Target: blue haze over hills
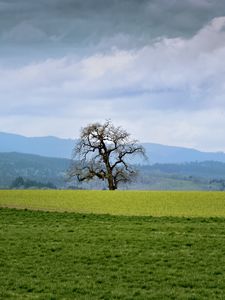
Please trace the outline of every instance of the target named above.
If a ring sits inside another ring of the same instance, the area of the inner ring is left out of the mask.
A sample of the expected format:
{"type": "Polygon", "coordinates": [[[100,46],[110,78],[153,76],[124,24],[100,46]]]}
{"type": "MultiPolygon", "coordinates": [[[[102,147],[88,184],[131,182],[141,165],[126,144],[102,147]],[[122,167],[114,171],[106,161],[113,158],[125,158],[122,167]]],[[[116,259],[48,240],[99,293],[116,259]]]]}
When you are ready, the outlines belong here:
{"type": "MultiPolygon", "coordinates": [[[[72,150],[77,140],[59,138],[51,136],[41,137],[27,137],[20,135],[0,132],[0,152],[16,152],[33,154],[50,157],[71,158],[72,154],[72,150]]],[[[159,144],[149,143],[142,143],[146,150],[146,153],[148,157],[148,161],[144,164],[163,163],[181,163],[195,161],[201,162],[204,161],[214,161],[225,162],[225,153],[221,152],[204,152],[193,149],[186,148],[180,147],[168,146],[159,144]]],[[[142,162],[134,157],[133,163],[140,163],[142,162]]]]}

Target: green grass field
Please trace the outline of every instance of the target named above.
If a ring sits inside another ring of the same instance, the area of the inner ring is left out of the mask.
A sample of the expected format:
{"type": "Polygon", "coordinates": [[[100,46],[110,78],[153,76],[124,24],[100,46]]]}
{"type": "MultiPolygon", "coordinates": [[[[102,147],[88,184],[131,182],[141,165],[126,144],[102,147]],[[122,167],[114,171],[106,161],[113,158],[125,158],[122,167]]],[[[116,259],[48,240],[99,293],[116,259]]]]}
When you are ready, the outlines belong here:
{"type": "Polygon", "coordinates": [[[182,299],[224,299],[225,289],[224,275],[225,269],[224,261],[225,247],[225,219],[219,218],[188,218],[166,217],[137,217],[89,215],[71,213],[43,212],[4,209],[0,209],[0,299],[40,299],[44,300],[57,299],[182,299]]]}
{"type": "Polygon", "coordinates": [[[10,191],[4,190],[0,192],[0,207],[25,208],[35,210],[62,211],[84,213],[123,215],[146,216],[177,216],[210,217],[214,216],[225,217],[225,192],[162,192],[158,191],[154,192],[150,191],[116,191],[112,192],[108,191],[42,191],[38,190],[34,191],[10,191]]]}
{"type": "Polygon", "coordinates": [[[225,255],[225,201],[224,193],[190,192],[123,192],[53,191],[0,191],[0,207],[7,206],[12,208],[0,208],[0,299],[14,299],[18,300],[31,299],[45,300],[78,299],[84,300],[111,299],[156,299],[179,299],[183,300],[224,299],[225,291],[225,283],[224,279],[225,269],[224,259],[225,255]],[[69,213],[64,211],[75,211],[69,213]]]}

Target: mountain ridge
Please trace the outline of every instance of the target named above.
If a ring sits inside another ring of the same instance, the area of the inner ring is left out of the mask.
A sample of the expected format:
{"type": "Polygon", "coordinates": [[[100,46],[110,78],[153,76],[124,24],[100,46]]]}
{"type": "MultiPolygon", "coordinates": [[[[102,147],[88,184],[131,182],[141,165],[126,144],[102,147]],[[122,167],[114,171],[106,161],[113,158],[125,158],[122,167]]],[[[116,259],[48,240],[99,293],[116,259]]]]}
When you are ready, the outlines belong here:
{"type": "MultiPolygon", "coordinates": [[[[71,158],[73,149],[77,140],[78,139],[60,138],[54,136],[32,137],[24,137],[26,136],[10,133],[0,132],[0,152],[17,152],[38,155],[49,157],[64,158],[71,158]]],[[[197,150],[193,148],[188,148],[176,146],[164,145],[156,143],[146,143],[141,143],[146,150],[148,161],[144,162],[138,158],[134,158],[133,163],[143,164],[166,163],[182,163],[194,161],[214,161],[225,162],[225,152],[209,152],[197,150]]]]}

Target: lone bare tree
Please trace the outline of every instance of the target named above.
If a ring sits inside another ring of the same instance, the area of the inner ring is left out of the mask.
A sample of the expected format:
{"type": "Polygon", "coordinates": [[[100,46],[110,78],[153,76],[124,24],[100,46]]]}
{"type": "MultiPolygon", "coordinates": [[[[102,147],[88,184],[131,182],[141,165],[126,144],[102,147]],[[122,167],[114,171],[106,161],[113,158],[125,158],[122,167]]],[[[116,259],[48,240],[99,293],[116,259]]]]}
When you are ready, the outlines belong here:
{"type": "Polygon", "coordinates": [[[73,162],[69,171],[69,177],[71,178],[76,177],[80,182],[87,181],[97,178],[107,182],[109,190],[116,190],[119,183],[126,182],[130,182],[136,174],[136,170],[132,167],[127,158],[137,154],[140,155],[145,156],[145,151],[143,147],[137,143],[137,140],[132,140],[129,133],[120,127],[115,127],[111,121],[105,121],[105,124],[95,123],[91,124],[81,129],[80,138],[74,149],[73,162]]]}

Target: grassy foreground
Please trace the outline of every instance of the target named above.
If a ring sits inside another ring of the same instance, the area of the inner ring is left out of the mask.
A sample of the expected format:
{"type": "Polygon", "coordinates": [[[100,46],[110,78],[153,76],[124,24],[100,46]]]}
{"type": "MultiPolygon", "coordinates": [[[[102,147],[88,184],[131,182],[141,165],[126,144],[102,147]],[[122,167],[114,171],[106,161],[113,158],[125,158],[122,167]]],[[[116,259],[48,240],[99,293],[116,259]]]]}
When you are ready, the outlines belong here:
{"type": "Polygon", "coordinates": [[[77,299],[81,300],[110,299],[196,299],[224,299],[225,291],[224,275],[225,271],[224,257],[225,249],[225,219],[221,218],[131,217],[119,216],[85,215],[72,213],[42,212],[4,209],[0,209],[0,299],[14,299],[18,300],[31,299],[46,300],[77,299]]]}
{"type": "Polygon", "coordinates": [[[211,217],[216,216],[221,217],[225,217],[225,192],[185,192],[135,191],[59,191],[26,191],[22,190],[16,191],[10,191],[4,190],[0,192],[0,207],[21,208],[25,208],[35,210],[60,211],[101,214],[147,216],[174,216],[211,217]]]}

